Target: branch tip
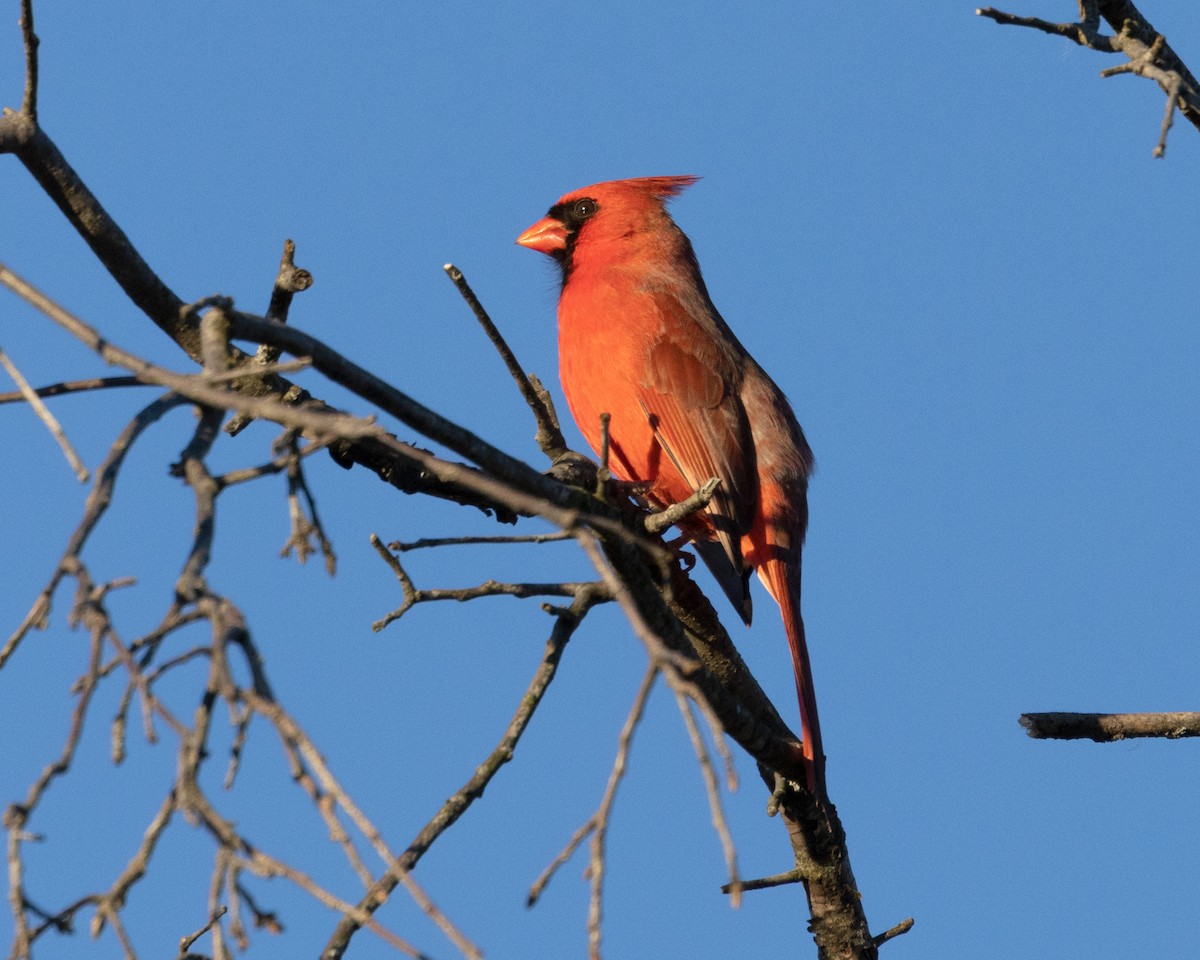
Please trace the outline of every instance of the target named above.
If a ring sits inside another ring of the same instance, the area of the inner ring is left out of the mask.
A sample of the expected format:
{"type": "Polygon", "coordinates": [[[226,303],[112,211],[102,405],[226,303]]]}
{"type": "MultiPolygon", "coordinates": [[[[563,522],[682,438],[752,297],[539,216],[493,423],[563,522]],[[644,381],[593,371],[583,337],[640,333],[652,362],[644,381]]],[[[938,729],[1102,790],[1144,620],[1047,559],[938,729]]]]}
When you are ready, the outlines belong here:
{"type": "Polygon", "coordinates": [[[887,931],[872,938],[873,945],[877,948],[885,943],[910,931],[913,927],[915,923],[914,918],[910,917],[901,921],[887,931]]]}

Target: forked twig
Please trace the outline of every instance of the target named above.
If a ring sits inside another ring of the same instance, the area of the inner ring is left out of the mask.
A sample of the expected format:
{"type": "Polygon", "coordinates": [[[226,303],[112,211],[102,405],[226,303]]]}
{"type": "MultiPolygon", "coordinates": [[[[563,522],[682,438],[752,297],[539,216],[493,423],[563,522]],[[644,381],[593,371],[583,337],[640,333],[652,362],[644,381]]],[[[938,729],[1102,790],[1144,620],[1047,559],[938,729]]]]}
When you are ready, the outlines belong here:
{"type": "Polygon", "coordinates": [[[372,630],[379,632],[397,620],[419,603],[443,601],[463,602],[484,597],[507,596],[522,599],[537,597],[558,597],[575,598],[587,592],[596,604],[607,599],[607,592],[601,583],[592,582],[513,583],[490,580],[473,587],[453,589],[418,589],[396,555],[392,554],[376,534],[371,534],[370,542],[380,556],[392,570],[401,587],[403,599],[401,606],[372,624],[372,630]]]}
{"type": "Polygon", "coordinates": [[[291,524],[291,535],[280,551],[280,557],[288,557],[294,549],[300,563],[304,564],[309,556],[319,551],[324,558],[327,573],[332,577],[336,570],[336,558],[332,544],[326,534],[320,519],[315,498],[308,484],[302,464],[297,435],[294,431],[287,431],[278,443],[284,447],[288,484],[287,499],[291,524]]]}

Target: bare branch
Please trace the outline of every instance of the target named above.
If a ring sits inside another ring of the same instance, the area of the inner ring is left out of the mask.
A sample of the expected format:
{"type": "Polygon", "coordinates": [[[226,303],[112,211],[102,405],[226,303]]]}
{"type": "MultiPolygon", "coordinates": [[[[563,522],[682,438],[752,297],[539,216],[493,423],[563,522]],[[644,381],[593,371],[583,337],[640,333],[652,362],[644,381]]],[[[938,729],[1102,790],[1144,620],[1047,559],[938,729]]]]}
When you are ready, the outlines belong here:
{"type": "MultiPolygon", "coordinates": [[[[103,378],[90,378],[73,381],[68,381],[33,389],[37,397],[46,398],[80,392],[119,387],[137,386],[142,387],[149,385],[132,376],[118,376],[103,378]]],[[[27,395],[21,391],[0,393],[0,404],[28,401],[27,395]]]]}
{"type": "Polygon", "coordinates": [[[389,549],[399,552],[406,552],[414,550],[457,545],[503,544],[560,542],[574,539],[572,533],[565,531],[557,531],[553,533],[517,536],[469,536],[445,538],[424,538],[410,542],[393,541],[387,544],[389,549]]]}
{"type": "Polygon", "coordinates": [[[297,372],[311,368],[311,360],[306,357],[299,357],[282,363],[269,363],[252,370],[242,368],[231,370],[218,374],[210,374],[205,378],[206,382],[213,385],[227,383],[235,384],[239,381],[252,377],[260,377],[265,374],[277,374],[297,372]]]}
{"type": "MultiPolygon", "coordinates": [[[[86,716],[96,687],[102,647],[102,625],[94,621],[89,624],[91,635],[87,668],[75,707],[72,711],[69,730],[59,756],[45,767],[31,786],[22,802],[11,804],[4,812],[4,825],[8,832],[7,854],[9,882],[9,899],[15,922],[14,955],[24,957],[30,954],[31,935],[25,910],[26,902],[23,881],[22,845],[31,838],[26,829],[28,819],[53,781],[66,774],[72,763],[82,735],[86,716]]],[[[88,602],[95,598],[95,591],[88,589],[86,593],[88,602]]],[[[85,592],[81,584],[81,595],[85,592]]]]}
{"type": "MultiPolygon", "coordinates": [[[[215,478],[219,486],[223,488],[252,481],[263,476],[281,473],[289,469],[292,456],[291,449],[287,448],[284,452],[263,464],[253,467],[230,471],[215,478]]],[[[330,436],[321,441],[310,442],[297,451],[300,458],[306,458],[328,447],[331,443],[336,442],[336,437],[330,436]]],[[[285,430],[284,435],[279,439],[284,440],[293,432],[285,430]]]]}
{"type": "MultiPolygon", "coordinates": [[[[315,367],[374,404],[484,467],[492,476],[442,460],[398,440],[373,423],[321,406],[300,407],[271,399],[210,387],[203,379],[171,373],[118,347],[0,264],[0,283],[13,290],[109,362],[128,368],[141,379],[169,387],[202,404],[251,414],[301,431],[318,440],[334,433],[340,441],[368,439],[413,463],[423,480],[439,480],[449,488],[473,490],[479,503],[511,510],[513,514],[541,515],[560,528],[572,527],[578,521],[573,509],[579,495],[424,407],[372,374],[302,332],[242,313],[223,313],[237,334],[281,345],[290,352],[312,356],[315,367]]],[[[603,516],[589,516],[589,521],[629,537],[622,524],[603,516]]],[[[646,540],[645,547],[653,550],[653,544],[646,540]]]]}
{"type": "Polygon", "coordinates": [[[231,873],[231,879],[236,895],[231,901],[235,904],[234,911],[240,909],[235,905],[243,901],[254,915],[254,923],[257,928],[265,929],[271,933],[278,934],[283,932],[283,926],[273,912],[267,911],[259,906],[246,887],[236,880],[236,864],[231,873]]]}
{"type": "Polygon", "coordinates": [[[22,34],[26,66],[26,74],[21,113],[34,123],[37,122],[38,68],[38,47],[40,42],[34,30],[32,0],[21,0],[21,10],[19,25],[22,34]]]}
{"type": "Polygon", "coordinates": [[[57,420],[3,350],[0,348],[0,363],[17,386],[22,397],[27,401],[59,445],[72,469],[81,483],[86,483],[89,478],[89,472],[83,464],[57,420]]]}
{"type": "Polygon", "coordinates": [[[731,895],[731,903],[735,909],[740,906],[742,886],[738,873],[736,848],[725,817],[721,801],[719,784],[703,738],[691,712],[689,703],[682,693],[676,692],[677,705],[684,722],[699,764],[710,808],[713,826],[721,843],[730,880],[723,890],[731,895]]]}
{"type": "MultiPolygon", "coordinates": [[[[305,269],[296,267],[294,262],[295,244],[293,240],[287,239],[284,244],[280,265],[274,284],[266,318],[274,322],[286,323],[293,296],[310,288],[314,281],[313,275],[305,269]]],[[[267,346],[267,353],[259,355],[258,360],[263,363],[272,363],[278,356],[278,352],[267,346]]]]}
{"type": "Polygon", "coordinates": [[[606,840],[617,789],[624,776],[634,734],[642,716],[655,679],[660,671],[657,666],[652,665],[645,674],[618,738],[618,751],[600,805],[592,820],[588,875],[590,887],[589,907],[587,920],[589,960],[601,960],[603,888],[606,864],[606,840]]]}
{"type": "MultiPolygon", "coordinates": [[[[1001,25],[1023,26],[1068,39],[1080,45],[1104,52],[1117,52],[1111,42],[1111,38],[1099,35],[1097,30],[1098,16],[1090,17],[1086,16],[1079,22],[1053,22],[1034,17],[1019,16],[1001,11],[991,7],[976,8],[976,15],[990,19],[1001,25]]],[[[1091,5],[1083,4],[1085,9],[1091,5]]]]}
{"type": "Polygon", "coordinates": [[[1147,713],[1119,714],[1050,712],[1023,714],[1019,721],[1032,739],[1090,739],[1096,742],[1114,742],[1134,738],[1161,738],[1174,739],[1200,736],[1200,712],[1147,713]]]}
{"type": "Polygon", "coordinates": [[[214,928],[227,911],[227,907],[221,906],[218,911],[211,915],[206,924],[192,934],[181,938],[177,960],[185,960],[192,945],[206,933],[214,928]]]}
{"type": "Polygon", "coordinates": [[[1157,158],[1165,155],[1167,134],[1172,124],[1175,108],[1179,109],[1196,128],[1200,130],[1200,84],[1180,58],[1130,0],[1079,0],[1080,21],[1057,23],[1033,17],[1022,17],[990,7],[976,9],[976,14],[1000,24],[1027,27],[1068,39],[1082,46],[1105,53],[1123,53],[1129,58],[1127,63],[1101,71],[1102,78],[1129,72],[1154,80],[1167,96],[1159,138],[1152,154],[1157,158]],[[1110,35],[1102,34],[1099,29],[1101,16],[1116,33],[1110,35]]]}
{"type": "Polygon", "coordinates": [[[370,542],[392,570],[401,586],[404,598],[401,606],[372,624],[372,629],[378,632],[402,616],[419,603],[451,600],[461,602],[483,597],[509,596],[521,599],[544,596],[567,597],[576,598],[586,592],[596,604],[606,599],[607,592],[602,584],[594,582],[518,583],[505,583],[489,580],[475,587],[452,589],[417,589],[397,557],[384,546],[376,534],[371,534],[370,542]]]}
{"type": "Polygon", "coordinates": [[[885,932],[874,937],[874,945],[878,947],[891,940],[908,932],[913,928],[915,921],[911,917],[901,921],[885,932]]]}
{"type": "Polygon", "coordinates": [[[710,479],[689,497],[663,510],[647,515],[643,525],[649,534],[661,534],[675,524],[706,506],[721,484],[720,478],[716,477],[710,479]]]}
{"type": "MultiPolygon", "coordinates": [[[[295,294],[306,290],[312,286],[314,279],[309,271],[296,267],[294,262],[295,242],[288,238],[284,244],[279,269],[276,276],[266,314],[266,319],[272,322],[282,324],[287,322],[292,300],[295,294]]],[[[258,347],[250,367],[253,373],[260,376],[267,372],[283,372],[275,366],[281,352],[277,346],[263,344],[258,347]]],[[[226,426],[226,431],[231,435],[237,435],[253,418],[239,413],[226,426]]]]}
{"type": "Polygon", "coordinates": [[[543,452],[553,461],[568,450],[552,406],[545,401],[544,389],[540,394],[534,387],[504,338],[471,288],[462,272],[454,264],[444,264],[444,270],[474,314],[490,340],[499,353],[533,415],[537,424],[536,441],[543,452]]]}
{"type": "Polygon", "coordinates": [[[600,549],[589,534],[583,533],[576,538],[599,573],[602,581],[622,609],[634,630],[635,634],[647,649],[653,664],[668,670],[668,681],[673,687],[685,677],[696,673],[701,665],[679,650],[674,649],[657,633],[644,616],[625,579],[618,575],[605,560],[600,549]]]}
{"type": "MultiPolygon", "coordinates": [[[[795,884],[804,882],[806,875],[802,869],[794,869],[782,873],[760,878],[740,881],[736,889],[740,892],[744,892],[795,884]]],[[[728,884],[721,887],[723,893],[733,894],[735,889],[733,884],[728,884]]]]}
{"type": "Polygon", "coordinates": [[[302,467],[296,434],[289,430],[280,441],[286,450],[285,460],[287,465],[288,491],[287,498],[292,528],[291,535],[281,550],[280,557],[287,557],[294,548],[298,561],[303,564],[309,555],[319,551],[324,558],[327,572],[332,577],[336,570],[336,559],[332,544],[326,534],[320,520],[314,495],[309,487],[302,467]],[[310,538],[316,541],[315,547],[310,543],[310,538]]]}

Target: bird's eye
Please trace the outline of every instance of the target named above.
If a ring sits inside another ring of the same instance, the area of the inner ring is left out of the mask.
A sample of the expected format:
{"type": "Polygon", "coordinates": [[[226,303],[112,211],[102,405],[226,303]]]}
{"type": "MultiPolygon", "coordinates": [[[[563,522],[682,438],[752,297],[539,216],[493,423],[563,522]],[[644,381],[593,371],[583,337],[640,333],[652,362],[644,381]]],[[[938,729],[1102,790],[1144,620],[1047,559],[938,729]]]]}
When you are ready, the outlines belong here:
{"type": "Polygon", "coordinates": [[[588,219],[596,213],[597,206],[594,200],[584,198],[575,202],[571,210],[573,219],[580,221],[588,219]]]}

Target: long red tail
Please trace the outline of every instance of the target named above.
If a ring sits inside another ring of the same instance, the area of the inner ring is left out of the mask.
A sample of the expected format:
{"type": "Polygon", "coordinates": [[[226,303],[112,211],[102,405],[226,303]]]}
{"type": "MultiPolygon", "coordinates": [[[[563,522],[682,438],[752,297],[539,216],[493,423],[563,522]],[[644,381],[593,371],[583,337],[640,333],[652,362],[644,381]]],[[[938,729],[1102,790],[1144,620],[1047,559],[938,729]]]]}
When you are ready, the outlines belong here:
{"type": "Polygon", "coordinates": [[[826,800],[825,763],[815,694],[800,605],[800,572],[785,560],[770,559],[761,566],[760,573],[769,591],[779,605],[792,656],[801,720],[801,729],[809,790],[822,802],[826,800]]]}

